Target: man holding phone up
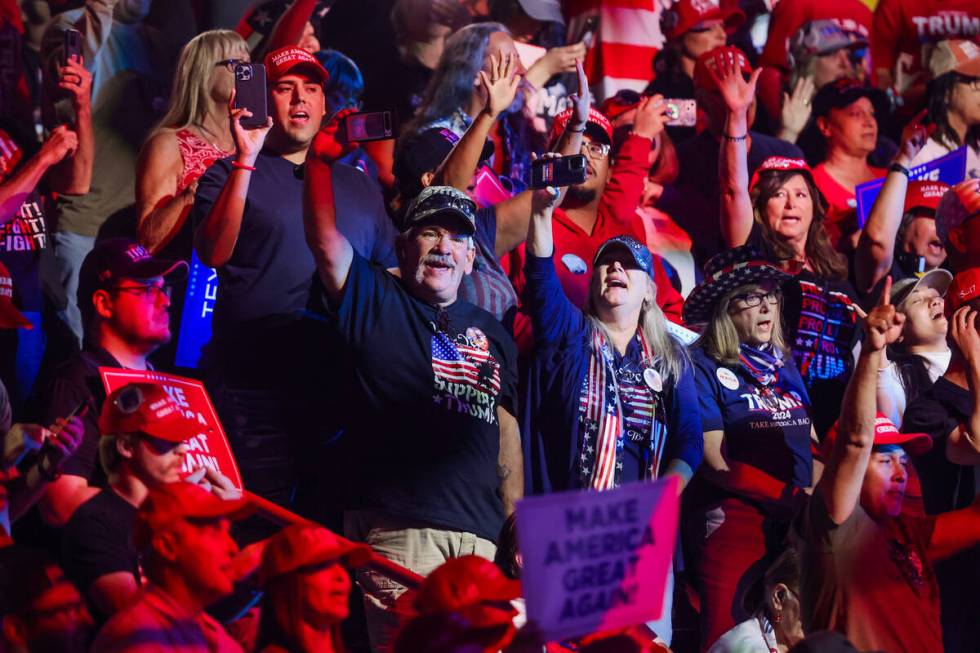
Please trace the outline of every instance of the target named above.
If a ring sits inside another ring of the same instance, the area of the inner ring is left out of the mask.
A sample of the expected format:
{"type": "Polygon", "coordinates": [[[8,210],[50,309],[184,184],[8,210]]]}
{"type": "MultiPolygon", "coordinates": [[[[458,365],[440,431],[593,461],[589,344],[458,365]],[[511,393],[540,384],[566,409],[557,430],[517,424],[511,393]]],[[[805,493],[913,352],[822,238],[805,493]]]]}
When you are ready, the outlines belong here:
{"type": "MultiPolygon", "coordinates": [[[[237,151],[232,157],[217,162],[201,177],[191,215],[195,229],[195,249],[204,263],[217,269],[219,284],[214,313],[213,336],[203,359],[206,380],[233,447],[248,488],[269,499],[288,505],[293,495],[296,478],[294,449],[300,437],[310,435],[313,423],[325,430],[322,416],[305,415],[316,403],[306,401],[304,379],[324,376],[322,367],[317,371],[312,343],[325,340],[316,336],[320,325],[300,318],[309,301],[309,289],[316,267],[304,237],[302,199],[304,160],[326,114],[324,88],[328,73],[312,55],[295,46],[272,51],[266,58],[269,115],[264,124],[250,130],[241,123],[256,123],[261,106],[242,106],[246,95],[252,103],[262,96],[249,86],[261,81],[262,67],[241,64],[236,70],[236,92],[243,100],[232,98],[230,112],[237,151]]],[[[386,215],[379,189],[360,170],[338,163],[334,168],[338,224],[358,252],[383,267],[394,266],[395,229],[386,215]]]]}

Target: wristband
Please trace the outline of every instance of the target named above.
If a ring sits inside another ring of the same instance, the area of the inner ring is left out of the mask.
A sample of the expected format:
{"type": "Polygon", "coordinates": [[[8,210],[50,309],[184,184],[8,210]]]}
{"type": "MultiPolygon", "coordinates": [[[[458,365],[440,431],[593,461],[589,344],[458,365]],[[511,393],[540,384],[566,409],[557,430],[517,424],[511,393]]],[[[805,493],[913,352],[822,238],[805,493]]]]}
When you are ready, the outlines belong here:
{"type": "Polygon", "coordinates": [[[747,140],[748,134],[744,134],[740,136],[731,136],[727,134],[723,133],[722,135],[725,140],[729,141],[738,142],[747,140]]]}
{"type": "Polygon", "coordinates": [[[888,169],[889,172],[896,172],[902,174],[908,179],[910,175],[909,169],[896,162],[893,162],[888,169]]]}
{"type": "Polygon", "coordinates": [[[577,129],[571,126],[568,128],[570,132],[577,133],[585,133],[586,129],[586,125],[583,125],[581,129],[577,129]]]}
{"type": "Polygon", "coordinates": [[[240,162],[234,159],[231,164],[233,168],[241,169],[242,170],[255,171],[256,169],[255,167],[240,162]]]}

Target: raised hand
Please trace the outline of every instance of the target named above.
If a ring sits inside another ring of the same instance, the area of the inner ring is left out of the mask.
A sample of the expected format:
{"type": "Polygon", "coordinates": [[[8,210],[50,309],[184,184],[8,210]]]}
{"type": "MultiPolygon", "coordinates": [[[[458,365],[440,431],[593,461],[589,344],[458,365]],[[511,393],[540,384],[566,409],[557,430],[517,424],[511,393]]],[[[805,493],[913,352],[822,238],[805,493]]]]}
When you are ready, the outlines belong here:
{"type": "Polygon", "coordinates": [[[231,124],[231,131],[236,145],[237,155],[237,161],[245,165],[252,166],[263,146],[267,135],[273,124],[272,116],[268,117],[265,126],[254,129],[247,129],[241,125],[241,119],[250,117],[254,115],[246,108],[235,108],[234,102],[236,93],[233,89],[229,101],[229,116],[231,124]]]}
{"type": "Polygon", "coordinates": [[[72,130],[66,125],[60,125],[54,128],[42,146],[38,154],[42,159],[47,161],[48,165],[54,165],[58,163],[68,156],[73,155],[78,146],[78,137],[76,132],[72,130]]]}
{"type": "Polygon", "coordinates": [[[76,451],[84,436],[84,427],[80,418],[76,416],[69,419],[59,418],[47,430],[47,436],[41,451],[39,463],[47,469],[60,469],[66,460],[76,451]]]}
{"type": "Polygon", "coordinates": [[[885,281],[879,302],[865,317],[864,324],[866,338],[864,346],[869,348],[869,351],[879,351],[884,350],[886,346],[897,341],[901,334],[905,321],[905,315],[898,312],[890,302],[892,283],[890,274],[885,281]]]}
{"type": "Polygon", "coordinates": [[[586,56],[587,49],[584,43],[580,42],[574,44],[550,49],[539,61],[543,61],[548,71],[552,75],[575,71],[577,62],[578,63],[586,56]]]}
{"type": "Polygon", "coordinates": [[[592,103],[592,98],[587,75],[586,75],[581,59],[575,63],[578,83],[578,91],[577,95],[572,96],[573,100],[574,112],[577,127],[581,129],[587,123],[592,103]]]}
{"type": "Polygon", "coordinates": [[[909,164],[926,144],[929,138],[936,129],[936,125],[932,124],[927,126],[920,124],[927,114],[927,110],[923,110],[909,121],[903,130],[899,152],[896,158],[898,163],[909,164]]]}
{"type": "Polygon", "coordinates": [[[521,77],[517,72],[518,59],[516,55],[508,54],[504,55],[490,55],[490,73],[480,70],[479,75],[486,97],[485,112],[495,119],[513,103],[521,81],[521,77]]]}
{"type": "Polygon", "coordinates": [[[953,313],[950,328],[950,334],[957,347],[965,359],[972,364],[980,364],[980,335],[977,323],[978,311],[965,304],[953,313]]]}
{"type": "Polygon", "coordinates": [[[316,135],[307,154],[308,158],[314,158],[330,164],[336,161],[356,147],[356,143],[346,141],[346,130],[340,128],[344,120],[348,115],[356,113],[356,109],[349,107],[337,112],[321,129],[316,135]]]}
{"type": "Polygon", "coordinates": [[[735,113],[745,113],[754,100],[757,81],[762,69],[758,68],[752,74],[749,80],[745,80],[738,62],[731,52],[715,53],[711,60],[715,66],[708,65],[708,70],[715,82],[730,112],[735,113]]]}
{"type": "Polygon", "coordinates": [[[815,85],[812,77],[808,76],[799,78],[793,88],[791,94],[784,92],[781,113],[782,128],[784,132],[798,136],[807,123],[812,111],[811,102],[815,92],[815,85]]]}
{"type": "Polygon", "coordinates": [[[85,68],[81,59],[73,56],[66,65],[59,68],[59,88],[71,94],[76,110],[89,106],[92,81],[92,74],[85,68]]]}
{"type": "Polygon", "coordinates": [[[632,131],[638,135],[652,139],[662,132],[668,119],[668,106],[661,94],[644,98],[638,105],[632,131]]]}

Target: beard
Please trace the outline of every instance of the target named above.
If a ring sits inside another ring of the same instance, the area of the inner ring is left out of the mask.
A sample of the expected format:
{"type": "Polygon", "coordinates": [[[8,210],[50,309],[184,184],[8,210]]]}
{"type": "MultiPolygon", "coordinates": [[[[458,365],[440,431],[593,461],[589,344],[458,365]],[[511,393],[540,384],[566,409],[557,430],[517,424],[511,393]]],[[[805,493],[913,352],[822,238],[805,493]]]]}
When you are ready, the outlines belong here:
{"type": "Polygon", "coordinates": [[[587,189],[580,185],[576,185],[569,187],[566,193],[566,197],[576,204],[581,205],[588,204],[594,201],[598,195],[595,189],[587,189]]]}

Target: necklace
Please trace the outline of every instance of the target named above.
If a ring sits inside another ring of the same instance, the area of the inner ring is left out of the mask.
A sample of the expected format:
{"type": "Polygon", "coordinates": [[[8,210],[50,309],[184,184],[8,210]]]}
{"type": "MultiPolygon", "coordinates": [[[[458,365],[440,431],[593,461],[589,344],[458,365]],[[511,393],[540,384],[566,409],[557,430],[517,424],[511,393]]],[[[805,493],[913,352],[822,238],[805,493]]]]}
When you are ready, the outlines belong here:
{"type": "Polygon", "coordinates": [[[208,128],[202,123],[194,123],[194,125],[206,138],[211,145],[217,150],[221,152],[226,152],[234,150],[234,145],[230,150],[220,146],[217,141],[220,140],[215,133],[208,128]]]}

